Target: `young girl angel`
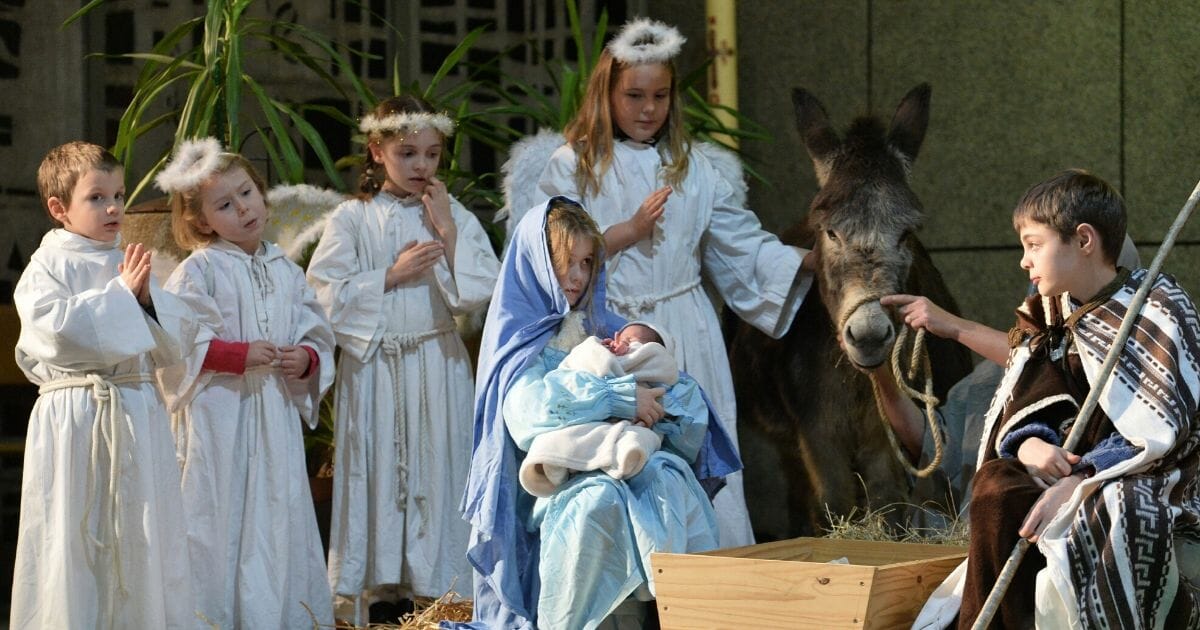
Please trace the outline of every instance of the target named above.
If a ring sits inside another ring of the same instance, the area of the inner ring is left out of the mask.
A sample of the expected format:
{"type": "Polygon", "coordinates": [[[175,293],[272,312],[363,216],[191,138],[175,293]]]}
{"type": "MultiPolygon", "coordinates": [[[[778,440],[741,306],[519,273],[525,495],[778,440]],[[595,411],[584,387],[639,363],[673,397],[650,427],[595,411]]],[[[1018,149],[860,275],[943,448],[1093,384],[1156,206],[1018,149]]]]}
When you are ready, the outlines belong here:
{"type": "Polygon", "coordinates": [[[206,334],[187,353],[184,366],[159,372],[160,380],[174,416],[177,447],[183,466],[183,493],[198,612],[218,627],[267,628],[312,627],[309,609],[320,623],[332,623],[331,597],[307,477],[300,421],[315,427],[320,399],[333,377],[333,334],[300,268],[261,237],[268,215],[262,179],[244,157],[223,151],[214,138],[184,142],[156,183],[170,195],[173,234],[181,247],[194,251],[172,274],[166,286],[190,305],[206,334]]]}
{"type": "MultiPolygon", "coordinates": [[[[644,19],[629,23],[603,51],[593,71],[578,116],[564,129],[567,142],[554,153],[539,182],[542,193],[580,200],[601,227],[609,260],[608,308],[622,317],[661,323],[690,342],[677,347],[678,363],[708,392],[729,434],[735,438],[736,411],[732,379],[717,313],[700,281],[709,280],[727,306],[749,323],[777,338],[787,331],[811,283],[811,274],[800,267],[808,252],[784,245],[761,228],[756,216],[736,203],[734,187],[743,183],[727,181],[702,152],[692,149],[684,124],[673,59],[685,40],[674,27],[644,19]]],[[[716,498],[723,547],[753,543],[739,472],[716,498]]]]}
{"type": "Polygon", "coordinates": [[[446,137],[454,131],[453,121],[414,97],[395,97],[382,102],[360,123],[367,142],[367,159],[361,182],[362,198],[343,203],[332,215],[311,260],[308,275],[330,317],[341,350],[336,389],[336,439],[339,453],[335,463],[329,576],[340,605],[413,596],[440,596],[454,585],[463,589],[470,574],[464,555],[469,532],[456,507],[466,480],[471,446],[472,377],[469,356],[456,330],[454,316],[476,310],[489,299],[500,265],[480,224],[447,190],[436,174],[446,137]]]}
{"type": "Polygon", "coordinates": [[[594,628],[612,613],[637,612],[638,601],[652,598],[654,585],[648,554],[655,552],[697,552],[717,547],[717,522],[705,488],[715,489],[720,477],[741,467],[725,434],[715,423],[708,423],[708,406],[692,407],[694,423],[708,424],[692,447],[675,451],[656,450],[637,474],[620,480],[598,470],[576,474],[536,503],[518,484],[518,464],[535,440],[554,431],[615,418],[641,421],[651,427],[664,418],[663,388],[639,387],[634,376],[598,377],[583,370],[559,369],[569,350],[589,335],[610,336],[623,322],[604,308],[603,240],[595,223],[576,203],[557,197],[525,214],[508,249],[484,329],[475,409],[476,439],[464,511],[473,528],[469,556],[475,568],[474,628],[594,628]]]}

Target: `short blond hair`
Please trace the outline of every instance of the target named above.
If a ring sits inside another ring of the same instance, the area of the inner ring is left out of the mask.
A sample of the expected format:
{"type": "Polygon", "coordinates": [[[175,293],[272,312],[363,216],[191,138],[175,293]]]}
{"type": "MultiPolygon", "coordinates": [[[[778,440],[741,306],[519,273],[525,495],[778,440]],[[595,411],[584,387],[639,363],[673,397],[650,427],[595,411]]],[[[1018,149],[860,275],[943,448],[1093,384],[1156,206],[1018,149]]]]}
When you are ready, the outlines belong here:
{"type": "MultiPolygon", "coordinates": [[[[73,141],[52,148],[43,158],[38,168],[37,183],[41,200],[49,215],[49,201],[52,197],[60,200],[64,206],[69,206],[74,189],[80,178],[89,171],[94,170],[110,173],[123,167],[122,163],[108,151],[99,145],[82,141],[73,141]]],[[[51,215],[56,224],[62,224],[51,215]]]]}
{"type": "MultiPolygon", "coordinates": [[[[202,193],[203,183],[190,189],[174,192],[170,195],[171,223],[172,234],[179,247],[188,251],[204,246],[219,238],[215,233],[205,233],[200,226],[203,212],[202,207],[202,193]]],[[[243,169],[258,189],[263,198],[265,205],[267,192],[265,181],[249,161],[238,153],[221,153],[219,159],[217,168],[213,171],[210,178],[225,174],[239,167],[243,169]]]]}

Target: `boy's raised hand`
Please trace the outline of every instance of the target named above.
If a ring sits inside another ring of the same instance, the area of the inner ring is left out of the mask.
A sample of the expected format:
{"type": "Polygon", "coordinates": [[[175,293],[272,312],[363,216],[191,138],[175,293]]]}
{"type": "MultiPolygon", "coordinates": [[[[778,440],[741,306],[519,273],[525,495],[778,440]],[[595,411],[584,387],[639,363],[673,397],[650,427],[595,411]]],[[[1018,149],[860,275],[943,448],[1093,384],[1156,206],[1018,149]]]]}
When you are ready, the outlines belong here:
{"type": "Polygon", "coordinates": [[[448,192],[444,183],[436,177],[431,177],[422,196],[422,201],[425,209],[425,213],[435,234],[444,241],[454,236],[455,229],[448,192]]]}
{"type": "Polygon", "coordinates": [[[1052,486],[1061,479],[1070,476],[1072,471],[1072,466],[1080,461],[1080,456],[1070,452],[1060,447],[1052,445],[1037,437],[1029,437],[1022,442],[1017,453],[1018,460],[1025,465],[1026,469],[1032,476],[1046,487],[1052,486]]]}
{"type": "Polygon", "coordinates": [[[299,380],[308,370],[310,362],[310,356],[307,350],[298,345],[279,348],[280,366],[285,377],[294,380],[299,380]]]}
{"type": "Polygon", "coordinates": [[[118,271],[126,285],[143,307],[150,303],[149,282],[151,267],[150,259],[151,254],[141,243],[129,244],[125,250],[123,262],[118,264],[118,271]]]}
{"type": "Polygon", "coordinates": [[[247,352],[245,363],[247,369],[258,367],[271,365],[277,360],[278,351],[275,345],[263,340],[250,342],[247,352]]]}
{"type": "Polygon", "coordinates": [[[444,246],[441,242],[435,240],[423,242],[411,241],[407,243],[397,256],[396,261],[385,273],[385,290],[389,290],[398,285],[415,279],[431,268],[444,253],[444,246]]]}
{"type": "Polygon", "coordinates": [[[924,296],[897,294],[882,297],[879,302],[884,306],[895,306],[900,319],[908,326],[914,330],[923,328],[933,335],[943,338],[953,338],[956,332],[954,325],[956,318],[924,296]]]}

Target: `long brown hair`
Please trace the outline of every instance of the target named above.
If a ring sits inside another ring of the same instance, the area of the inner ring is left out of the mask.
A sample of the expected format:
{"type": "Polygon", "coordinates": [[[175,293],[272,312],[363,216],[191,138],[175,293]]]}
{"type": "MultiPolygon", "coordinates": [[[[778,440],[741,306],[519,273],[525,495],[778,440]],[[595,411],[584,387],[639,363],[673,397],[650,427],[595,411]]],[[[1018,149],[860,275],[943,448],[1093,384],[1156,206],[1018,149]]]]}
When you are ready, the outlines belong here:
{"type": "MultiPolygon", "coordinates": [[[[610,167],[612,160],[615,122],[611,110],[611,96],[622,72],[630,66],[616,60],[606,47],[602,52],[590,76],[583,101],[577,114],[564,130],[565,137],[575,150],[577,157],[575,183],[581,195],[586,197],[599,191],[601,179],[610,167]]],[[[678,92],[678,73],[673,61],[664,63],[671,75],[670,105],[667,119],[659,133],[657,147],[665,162],[665,181],[672,186],[679,186],[686,176],[689,164],[690,138],[683,123],[683,110],[678,92]]]]}
{"type": "Polygon", "coordinates": [[[603,235],[595,221],[579,203],[565,197],[558,196],[550,199],[546,222],[546,237],[552,264],[557,275],[562,275],[569,265],[572,251],[577,243],[583,241],[589,241],[593,244],[594,258],[591,275],[585,292],[576,308],[585,312],[594,324],[597,318],[593,317],[596,305],[594,299],[600,270],[605,257],[604,240],[603,235]]]}
{"type": "MultiPolygon", "coordinates": [[[[387,176],[384,165],[374,159],[370,149],[370,145],[398,135],[399,131],[387,130],[369,133],[364,146],[365,156],[364,167],[359,180],[360,198],[368,200],[378,194],[387,176]]],[[[435,109],[422,99],[411,95],[403,95],[388,98],[378,103],[370,113],[377,118],[385,118],[392,115],[410,113],[437,113],[435,109]]]]}

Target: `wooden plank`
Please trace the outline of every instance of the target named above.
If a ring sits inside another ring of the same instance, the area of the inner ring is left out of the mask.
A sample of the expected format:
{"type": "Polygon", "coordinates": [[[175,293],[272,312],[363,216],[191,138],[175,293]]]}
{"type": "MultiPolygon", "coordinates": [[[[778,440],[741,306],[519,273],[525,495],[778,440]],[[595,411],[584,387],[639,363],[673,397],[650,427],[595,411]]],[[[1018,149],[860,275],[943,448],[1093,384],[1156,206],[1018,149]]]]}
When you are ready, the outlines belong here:
{"type": "Polygon", "coordinates": [[[651,559],[660,620],[664,628],[816,627],[825,628],[908,628],[931,591],[965,558],[967,549],[958,546],[830,539],[798,538],[697,554],[652,554],[651,559]],[[829,560],[846,558],[851,564],[828,564],[829,560]]]}
{"type": "Polygon", "coordinates": [[[875,574],[866,614],[867,628],[874,630],[884,628],[909,628],[931,593],[967,556],[963,554],[935,559],[914,561],[882,567],[875,574]]]}
{"type": "Polygon", "coordinates": [[[702,555],[798,561],[826,562],[845,556],[851,564],[876,566],[965,554],[966,547],[947,545],[925,544],[801,537],[792,539],[743,547],[723,549],[696,555],[702,555]]]}
{"type": "Polygon", "coordinates": [[[656,553],[651,556],[660,621],[663,628],[782,628],[787,627],[862,628],[875,567],[683,554],[656,553]]]}

